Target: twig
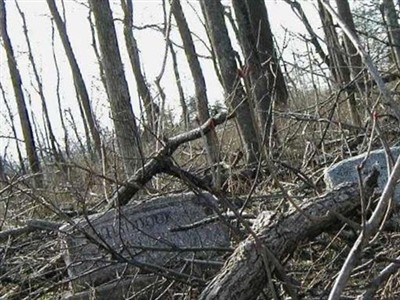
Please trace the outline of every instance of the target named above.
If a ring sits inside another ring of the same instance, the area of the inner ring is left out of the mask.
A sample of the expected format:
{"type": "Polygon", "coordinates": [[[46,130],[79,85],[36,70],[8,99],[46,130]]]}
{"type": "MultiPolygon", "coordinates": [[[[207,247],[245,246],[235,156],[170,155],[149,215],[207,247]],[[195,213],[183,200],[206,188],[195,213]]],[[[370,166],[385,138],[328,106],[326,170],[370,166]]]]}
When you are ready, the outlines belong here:
{"type": "Polygon", "coordinates": [[[331,6],[327,0],[323,0],[322,3],[325,8],[342,29],[356,48],[358,53],[369,70],[371,74],[383,96],[384,104],[391,108],[397,119],[400,121],[400,108],[399,104],[394,101],[385,85],[385,84],[380,75],[378,70],[374,64],[371,58],[366,51],[361,43],[359,39],[348,27],[337,14],[331,6]]]}
{"type": "Polygon", "coordinates": [[[109,209],[115,206],[122,206],[127,204],[130,200],[140,189],[140,187],[144,186],[147,182],[151,180],[153,176],[164,171],[169,159],[179,146],[185,143],[199,138],[210,131],[214,126],[219,125],[234,117],[234,114],[228,114],[224,112],[211,118],[199,127],[190,131],[186,132],[165,140],[164,146],[140,169],[131,177],[125,185],[117,189],[110,198],[111,200],[107,208],[109,209]]]}
{"type": "Polygon", "coordinates": [[[400,176],[400,156],[397,160],[392,173],[385,187],[377,206],[369,220],[366,222],[365,226],[353,246],[334,284],[329,296],[329,300],[335,300],[340,298],[341,293],[345,286],[349,277],[361,254],[364,247],[367,243],[369,238],[379,229],[379,225],[385,214],[386,209],[393,194],[394,189],[400,176]]]}
{"type": "MultiPolygon", "coordinates": [[[[311,239],[331,226],[337,219],[335,215],[329,212],[333,210],[340,214],[348,214],[354,211],[359,205],[359,186],[355,183],[350,183],[339,187],[321,196],[310,199],[301,204],[301,210],[308,215],[317,216],[320,222],[312,222],[302,214],[294,209],[283,216],[275,218],[269,222],[263,223],[263,217],[259,218],[258,226],[252,226],[261,245],[266,245],[278,260],[285,258],[292,253],[303,239],[311,239]]],[[[203,300],[236,299],[253,299],[268,285],[261,255],[257,250],[257,240],[250,234],[247,239],[241,242],[218,275],[210,282],[199,298],[203,300]]],[[[369,196],[377,185],[377,171],[375,170],[364,182],[366,196],[369,196]]]]}
{"type": "Polygon", "coordinates": [[[15,237],[32,232],[37,230],[41,230],[52,231],[57,230],[61,225],[62,224],[47,221],[45,220],[30,220],[23,227],[6,230],[0,232],[0,242],[4,242],[5,241],[11,237],[15,237]]]}
{"type": "Polygon", "coordinates": [[[400,256],[398,256],[396,261],[390,264],[385,268],[369,283],[365,292],[358,298],[356,299],[363,300],[370,300],[375,299],[375,295],[380,285],[388,280],[390,276],[391,276],[397,272],[400,267],[400,256]]]}
{"type": "MultiPolygon", "coordinates": [[[[391,199],[396,182],[400,176],[400,158],[396,161],[396,165],[375,210],[363,229],[361,233],[350,252],[337,278],[329,296],[329,300],[335,300],[340,298],[341,293],[345,286],[348,279],[362,252],[363,248],[369,239],[377,230],[384,216],[391,199]]],[[[393,100],[380,75],[378,70],[373,63],[371,58],[366,51],[358,38],[341,19],[330,5],[327,0],[323,0],[322,4],[332,17],[339,25],[357,49],[358,54],[362,57],[363,61],[369,70],[383,96],[384,103],[391,108],[398,120],[400,120],[400,106],[393,100]]]]}

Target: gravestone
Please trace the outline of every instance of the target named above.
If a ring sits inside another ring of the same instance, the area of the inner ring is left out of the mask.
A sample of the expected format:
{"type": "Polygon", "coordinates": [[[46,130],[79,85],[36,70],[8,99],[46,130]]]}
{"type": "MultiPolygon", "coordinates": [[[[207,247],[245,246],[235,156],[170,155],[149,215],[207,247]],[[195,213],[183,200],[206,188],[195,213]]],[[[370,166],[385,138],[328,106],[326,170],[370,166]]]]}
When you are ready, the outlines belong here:
{"type": "Polygon", "coordinates": [[[227,228],[218,221],[214,222],[198,222],[215,215],[213,208],[217,206],[216,200],[208,193],[197,195],[191,193],[159,197],[138,204],[134,204],[111,210],[103,214],[92,215],[85,219],[77,220],[76,226],[66,225],[61,229],[63,246],[65,246],[64,257],[74,290],[79,290],[84,287],[98,285],[124,274],[134,274],[138,272],[138,268],[126,262],[131,261],[172,268],[178,268],[183,266],[183,260],[190,258],[209,258],[216,255],[215,251],[208,251],[207,248],[223,247],[230,247],[230,242],[227,228]],[[196,251],[187,251],[188,248],[197,249],[196,251]]]}
{"type": "MultiPolygon", "coordinates": [[[[325,172],[325,182],[328,189],[332,189],[344,182],[358,182],[357,166],[365,159],[367,153],[363,153],[363,154],[346,159],[328,168],[325,172]]],[[[361,172],[362,178],[365,178],[371,171],[374,166],[380,173],[378,180],[379,189],[383,190],[384,187],[388,179],[388,173],[386,159],[384,149],[371,151],[361,172]]],[[[400,153],[400,147],[392,147],[391,152],[394,160],[396,160],[400,153]]],[[[397,186],[395,190],[393,199],[400,204],[400,186],[397,186]]]]}

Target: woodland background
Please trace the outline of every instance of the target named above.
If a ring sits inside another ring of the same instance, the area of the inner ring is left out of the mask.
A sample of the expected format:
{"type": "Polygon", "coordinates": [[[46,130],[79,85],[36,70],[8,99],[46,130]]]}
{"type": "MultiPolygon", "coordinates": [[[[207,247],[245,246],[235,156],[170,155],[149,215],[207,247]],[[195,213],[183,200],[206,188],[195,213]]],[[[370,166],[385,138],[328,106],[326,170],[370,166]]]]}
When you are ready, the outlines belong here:
{"type": "MultiPolygon", "coordinates": [[[[210,192],[220,199],[222,209],[250,213],[256,216],[267,209],[283,215],[309,198],[321,196],[326,191],[322,172],[333,163],[369,150],[398,145],[400,113],[399,100],[400,52],[399,1],[389,0],[336,1],[316,0],[312,17],[302,10],[303,1],[283,0],[294,11],[290,18],[300,19],[308,34],[298,35],[287,30],[281,40],[275,39],[268,16],[269,1],[255,0],[200,0],[193,5],[193,1],[159,1],[161,21],[137,26],[133,17],[136,2],[131,0],[109,1],[76,1],[86,9],[98,79],[95,83],[82,72],[67,30],[75,20],[67,20],[63,1],[45,0],[52,31],[52,44],[61,43],[64,52],[54,51],[47,61],[57,67],[51,85],[57,91],[50,95],[31,45],[29,27],[18,1],[0,1],[0,26],[3,51],[2,68],[9,73],[1,76],[2,128],[9,128],[0,138],[0,228],[1,232],[0,293],[11,299],[48,299],[60,294],[68,288],[65,270],[57,250],[57,230],[30,225],[32,219],[60,223],[71,218],[156,195],[198,189],[210,192]],[[144,31],[158,31],[163,37],[163,46],[157,49],[162,62],[154,82],[149,82],[135,35],[144,31]],[[57,64],[60,59],[67,59],[74,89],[73,98],[79,109],[75,112],[65,108],[60,86],[65,79],[57,64]],[[10,8],[18,10],[26,40],[26,49],[16,51],[8,21],[10,8]],[[111,126],[104,125],[94,109],[93,89],[99,89],[109,105],[104,108],[111,120],[111,126]],[[172,109],[168,106],[163,77],[174,75],[179,107],[172,109]],[[224,94],[223,99],[210,99],[205,79],[211,72],[224,94]],[[201,33],[191,30],[191,21],[186,16],[188,9],[202,23],[201,33]],[[307,50],[288,53],[287,48],[292,42],[307,50]],[[136,88],[135,92],[126,78],[127,69],[133,74],[136,88]],[[124,65],[121,58],[121,48],[128,53],[129,63],[124,65]],[[191,74],[183,78],[180,70],[184,63],[191,74]],[[116,35],[116,23],[123,24],[123,35],[116,35]],[[21,76],[21,68],[29,68],[30,78],[21,76]],[[185,81],[190,81],[194,90],[188,94],[185,81]],[[213,67],[204,72],[204,61],[211,62],[213,67]],[[53,124],[55,117],[60,126],[56,134],[53,124]],[[16,156],[10,155],[9,149],[15,149],[16,156]],[[34,113],[37,106],[41,107],[40,114],[34,113]]],[[[305,239],[280,259],[290,280],[281,276],[281,271],[268,275],[272,286],[266,285],[252,295],[245,292],[236,299],[255,299],[262,291],[265,298],[298,298],[339,299],[340,295],[353,299],[358,295],[391,299],[399,298],[399,236],[397,231],[382,231],[374,238],[364,243],[356,264],[339,290],[334,283],[356,239],[360,226],[359,213],[353,213],[354,220],[340,219],[340,226],[321,227],[322,234],[310,240],[305,239]],[[392,269],[377,286],[372,284],[381,270],[390,265],[392,269]],[[346,225],[354,231],[342,235],[346,225]],[[293,279],[294,289],[288,288],[288,282],[293,279]]],[[[170,297],[212,299],[210,288],[179,281],[161,273],[165,280],[153,297],[170,297]]],[[[237,221],[245,235],[252,234],[240,217],[237,221]]]]}

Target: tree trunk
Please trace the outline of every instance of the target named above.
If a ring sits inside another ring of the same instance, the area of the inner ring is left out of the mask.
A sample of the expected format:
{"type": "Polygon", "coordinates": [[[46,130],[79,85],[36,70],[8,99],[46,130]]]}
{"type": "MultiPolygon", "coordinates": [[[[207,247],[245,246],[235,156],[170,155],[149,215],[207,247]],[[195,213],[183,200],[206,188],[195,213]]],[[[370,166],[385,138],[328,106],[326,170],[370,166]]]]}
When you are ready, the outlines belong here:
{"type": "Polygon", "coordinates": [[[320,0],[318,0],[318,10],[322,25],[325,37],[325,41],[328,49],[329,57],[330,64],[329,65],[332,76],[337,84],[345,83],[345,76],[348,80],[350,77],[348,73],[346,77],[344,74],[348,69],[343,58],[337,50],[339,46],[340,47],[337,35],[333,21],[330,15],[326,11],[322,5],[321,6],[320,0]]]}
{"type": "Polygon", "coordinates": [[[132,0],[121,0],[122,6],[124,13],[124,32],[125,40],[127,47],[129,57],[136,82],[139,95],[143,102],[148,124],[151,131],[155,134],[157,133],[157,127],[158,129],[157,121],[159,117],[160,111],[159,107],[153,100],[151,94],[141,70],[141,64],[136,40],[133,35],[133,9],[132,0]]]}
{"type": "Polygon", "coordinates": [[[96,58],[99,63],[99,67],[100,77],[106,93],[108,93],[107,88],[104,69],[98,47],[96,39],[96,35],[94,22],[92,19],[92,10],[89,6],[89,10],[88,19],[90,27],[92,44],[93,50],[95,54],[96,58]]]}
{"type": "Polygon", "coordinates": [[[15,58],[10,38],[7,31],[5,0],[0,0],[0,29],[3,42],[7,57],[7,61],[17,104],[19,116],[27,154],[29,166],[32,173],[35,174],[34,181],[36,187],[42,187],[43,185],[40,163],[36,150],[35,142],[32,129],[27,110],[24,95],[22,89],[22,82],[15,58]]]}
{"type": "Polygon", "coordinates": [[[25,15],[20,8],[17,1],[16,6],[19,13],[22,19],[23,25],[23,29],[26,42],[27,43],[29,60],[32,66],[33,73],[37,84],[37,91],[41,100],[42,110],[44,119],[44,123],[46,127],[48,134],[49,144],[53,155],[56,162],[61,163],[65,161],[60,150],[54,134],[48,111],[46,102],[42,83],[36,65],[33,55],[32,49],[28,33],[25,15]]]}
{"type": "Polygon", "coordinates": [[[27,174],[26,168],[25,167],[21,149],[20,148],[20,144],[19,142],[15,124],[14,119],[14,114],[13,114],[7,99],[5,91],[0,81],[0,88],[1,94],[3,98],[5,106],[6,107],[8,116],[9,116],[12,134],[15,141],[15,145],[17,153],[20,169],[19,171],[18,169],[18,173],[23,175],[27,174]]]}
{"type": "MultiPolygon", "coordinates": [[[[355,79],[360,72],[362,71],[363,67],[362,59],[357,50],[353,44],[350,40],[347,35],[344,35],[344,40],[345,50],[347,54],[347,65],[349,66],[350,74],[351,79],[355,79]]],[[[357,35],[351,11],[348,0],[336,0],[338,11],[339,16],[355,35],[357,35]]],[[[355,99],[349,98],[349,106],[354,124],[361,127],[361,122],[359,114],[356,107],[357,105],[355,99]]],[[[346,82],[347,84],[350,80],[346,82]]]]}
{"type": "Polygon", "coordinates": [[[235,54],[233,49],[231,43],[226,26],[223,13],[223,7],[220,0],[201,0],[202,9],[205,13],[206,22],[208,23],[209,33],[213,48],[216,54],[221,72],[224,90],[226,95],[226,104],[231,110],[236,112],[238,125],[241,137],[243,141],[246,158],[246,163],[251,164],[256,163],[260,154],[260,148],[257,136],[256,124],[253,112],[243,88],[241,84],[235,59],[235,54]]]}
{"type": "Polygon", "coordinates": [[[290,5],[292,9],[295,13],[300,19],[302,21],[310,36],[310,41],[314,46],[316,50],[316,51],[324,63],[331,69],[331,65],[329,57],[326,55],[319,41],[317,34],[316,34],[303,10],[301,4],[295,0],[284,0],[286,3],[290,5]]]}
{"type": "Polygon", "coordinates": [[[272,104],[268,85],[268,81],[261,67],[261,62],[256,47],[256,41],[254,37],[245,1],[239,0],[232,0],[233,7],[234,9],[239,31],[239,39],[245,60],[245,64],[242,69],[242,76],[246,79],[247,75],[250,79],[250,85],[248,93],[251,93],[257,110],[258,119],[259,123],[259,127],[262,133],[263,140],[265,145],[269,144],[264,142],[268,140],[270,135],[272,122],[271,109],[272,104]]]}
{"type": "Polygon", "coordinates": [[[125,171],[128,177],[132,176],[141,159],[143,159],[138,127],[136,124],[136,119],[132,109],[128,86],[125,76],[117,39],[114,23],[109,1],[103,0],[100,1],[90,0],[90,4],[94,15],[100,48],[102,56],[102,61],[106,78],[107,88],[115,131],[121,156],[123,160],[125,171]]]}
{"type": "Polygon", "coordinates": [[[173,67],[175,78],[176,83],[179,95],[179,98],[182,110],[181,120],[184,122],[184,126],[185,130],[189,130],[189,115],[184,93],[180,76],[178,67],[178,63],[175,50],[174,49],[172,42],[168,39],[168,45],[170,52],[172,60],[173,67]]]}
{"type": "MultiPolygon", "coordinates": [[[[300,242],[307,239],[311,240],[338,222],[336,215],[350,215],[360,204],[360,188],[358,183],[343,185],[321,196],[307,200],[300,208],[302,212],[294,210],[281,217],[264,213],[259,216],[253,227],[253,232],[247,239],[240,243],[217,276],[209,283],[200,296],[200,300],[235,299],[245,300],[255,299],[268,284],[268,278],[266,274],[265,255],[271,269],[274,267],[271,256],[280,261],[292,254],[300,242]],[[306,217],[311,215],[315,220],[306,217]],[[336,214],[328,213],[332,211],[336,214]]],[[[365,186],[363,199],[368,199],[372,193],[377,181],[377,173],[373,173],[365,186]]]]}
{"type": "Polygon", "coordinates": [[[288,92],[284,78],[276,56],[276,52],[274,47],[273,36],[270,26],[267,9],[264,0],[246,0],[249,17],[251,23],[253,34],[256,40],[256,48],[261,64],[261,68],[263,72],[267,76],[270,94],[275,96],[275,103],[284,106],[287,104],[288,92]]]}
{"type": "MultiPolygon", "coordinates": [[[[325,8],[321,5],[320,0],[318,0],[319,13],[323,27],[328,48],[329,55],[330,61],[330,69],[333,77],[338,86],[345,85],[351,81],[351,76],[350,69],[347,63],[343,57],[340,51],[341,47],[338,39],[336,30],[331,17],[325,10],[325,8]]],[[[361,126],[361,120],[359,114],[357,110],[357,104],[355,96],[353,92],[348,92],[347,95],[348,100],[347,102],[353,125],[361,126]]]]}
{"type": "Polygon", "coordinates": [[[2,156],[0,154],[0,183],[6,183],[7,177],[6,179],[4,164],[2,156]]]}
{"type": "Polygon", "coordinates": [[[84,112],[85,122],[88,127],[93,140],[95,149],[97,154],[101,155],[101,141],[100,136],[94,115],[92,110],[90,101],[86,86],[84,81],[74,53],[70,42],[68,36],[65,24],[62,19],[58,11],[54,0],[46,0],[57,27],[61,40],[69,62],[72,72],[75,88],[77,92],[80,105],[84,112]]]}
{"type": "Polygon", "coordinates": [[[54,22],[51,22],[51,36],[52,54],[55,67],[55,74],[56,86],[55,88],[58,107],[58,112],[60,119],[61,126],[64,132],[64,143],[65,147],[64,150],[67,158],[71,158],[71,154],[68,134],[68,130],[66,125],[64,117],[65,115],[61,105],[60,84],[60,72],[57,59],[55,47],[55,33],[54,22]]]}
{"type": "MultiPolygon", "coordinates": [[[[173,164],[171,159],[175,151],[183,144],[202,137],[219,125],[229,120],[233,116],[223,112],[211,118],[206,122],[198,127],[189,131],[170,138],[162,146],[143,166],[142,168],[137,171],[135,175],[130,178],[126,184],[121,186],[115,190],[109,199],[110,199],[108,207],[121,206],[126,205],[134,195],[138,192],[156,175],[161,173],[178,175],[172,172],[173,164]]],[[[203,180],[193,179],[197,181],[195,185],[205,190],[209,189],[209,184],[204,182],[203,180]]],[[[191,176],[189,172],[178,169],[182,172],[177,176],[180,178],[187,176],[191,176]]]]}
{"type": "MultiPolygon", "coordinates": [[[[210,45],[212,45],[206,50],[210,50],[209,51],[213,65],[216,76],[218,79],[221,85],[223,86],[223,82],[219,67],[218,66],[217,58],[216,57],[215,50],[213,49],[211,39],[209,34],[210,30],[208,27],[207,21],[206,23],[205,20],[203,24],[202,22],[203,27],[205,30],[207,34],[207,38],[210,45]]],[[[202,4],[200,6],[203,16],[205,16],[205,12],[202,4]]]]}
{"type": "Polygon", "coordinates": [[[393,0],[383,0],[382,6],[383,10],[384,17],[387,24],[388,30],[388,35],[391,46],[394,59],[398,69],[400,72],[400,28],[396,11],[393,0]]]}
{"type": "MultiPolygon", "coordinates": [[[[344,35],[344,40],[345,48],[348,58],[348,64],[350,68],[351,73],[353,76],[354,79],[358,73],[362,71],[363,66],[361,57],[358,53],[357,49],[346,35],[344,35]]],[[[357,34],[350,7],[348,0],[336,0],[338,10],[338,14],[343,21],[356,36],[357,34]]]]}
{"type": "MultiPolygon", "coordinates": [[[[196,106],[199,124],[202,124],[207,121],[210,117],[208,105],[208,101],[206,91],[206,84],[191,34],[179,0],[173,0],[171,9],[177,24],[183,44],[183,45],[190,69],[194,82],[196,97],[196,106]]],[[[219,144],[215,129],[213,129],[205,136],[209,162],[211,166],[213,166],[219,163],[219,144]]],[[[219,187],[218,179],[219,177],[218,167],[213,174],[214,184],[219,187]]]]}

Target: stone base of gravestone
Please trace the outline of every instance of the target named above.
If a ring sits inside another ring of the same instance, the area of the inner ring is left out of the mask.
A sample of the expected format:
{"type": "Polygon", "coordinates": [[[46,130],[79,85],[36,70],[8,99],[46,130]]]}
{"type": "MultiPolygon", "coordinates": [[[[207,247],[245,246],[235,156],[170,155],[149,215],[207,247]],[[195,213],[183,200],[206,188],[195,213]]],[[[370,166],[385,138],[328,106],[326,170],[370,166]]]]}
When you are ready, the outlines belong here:
{"type": "Polygon", "coordinates": [[[156,275],[139,275],[135,276],[127,276],[127,278],[114,280],[94,288],[91,288],[87,290],[74,293],[75,292],[67,292],[62,295],[61,300],[89,300],[94,299],[98,300],[121,299],[126,299],[134,297],[135,300],[144,300],[149,299],[149,294],[152,291],[146,291],[146,287],[160,279],[160,277],[156,275]]]}
{"type": "Polygon", "coordinates": [[[207,222],[196,224],[195,223],[215,215],[213,208],[217,206],[216,200],[208,193],[198,195],[188,193],[178,195],[158,197],[141,203],[111,210],[103,214],[92,215],[87,218],[77,221],[75,226],[67,225],[62,228],[62,242],[65,248],[64,257],[74,290],[80,290],[89,286],[95,286],[126,274],[134,274],[138,272],[138,268],[134,266],[134,262],[142,263],[171,268],[181,268],[184,264],[184,260],[190,258],[209,258],[215,256],[215,247],[230,247],[230,242],[227,228],[218,221],[211,223],[207,222]],[[187,226],[193,224],[196,226],[187,226]]]}
{"type": "MultiPolygon", "coordinates": [[[[366,153],[346,159],[332,166],[325,171],[325,182],[328,189],[332,189],[342,183],[347,182],[358,182],[358,177],[357,166],[364,160],[368,153],[366,153]]],[[[379,150],[371,151],[361,172],[362,178],[365,178],[375,166],[380,173],[378,180],[378,185],[380,189],[383,189],[388,179],[388,172],[385,151],[383,149],[379,150]]],[[[394,160],[396,160],[400,153],[400,147],[391,147],[391,153],[394,160]]],[[[398,185],[395,190],[393,198],[397,203],[400,203],[400,185],[398,185]]]]}

